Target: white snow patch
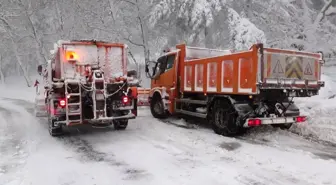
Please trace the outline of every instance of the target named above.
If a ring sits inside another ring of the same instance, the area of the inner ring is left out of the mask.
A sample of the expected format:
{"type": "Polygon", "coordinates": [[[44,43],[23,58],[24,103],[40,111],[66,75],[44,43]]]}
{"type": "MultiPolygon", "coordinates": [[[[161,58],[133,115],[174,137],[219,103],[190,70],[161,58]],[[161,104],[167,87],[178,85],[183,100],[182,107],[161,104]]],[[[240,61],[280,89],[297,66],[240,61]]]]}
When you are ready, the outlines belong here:
{"type": "Polygon", "coordinates": [[[335,71],[335,67],[330,67],[328,68],[324,68],[322,69],[324,73],[321,77],[324,82],[325,80],[325,87],[322,88],[319,95],[307,98],[297,98],[295,101],[300,109],[302,115],[307,115],[309,119],[306,125],[296,128],[294,130],[304,135],[312,135],[320,139],[330,141],[336,143],[336,123],[334,117],[336,113],[336,83],[334,71],[335,71]]]}
{"type": "Polygon", "coordinates": [[[229,22],[230,34],[232,38],[234,46],[236,50],[246,50],[250,48],[253,44],[260,43],[266,43],[266,37],[264,32],[258,28],[246,18],[241,17],[234,9],[230,8],[228,8],[229,16],[229,22]]]}
{"type": "MultiPolygon", "coordinates": [[[[8,77],[10,78],[6,78],[6,84],[0,84],[0,98],[11,98],[25,100],[33,102],[35,101],[36,87],[35,89],[34,84],[30,84],[31,86],[32,87],[27,87],[27,85],[23,78],[24,77],[8,77]]],[[[39,79],[40,84],[42,81],[39,77],[35,76],[35,78],[33,77],[30,78],[35,79],[39,79]]],[[[32,81],[35,82],[35,80],[32,81]]]]}

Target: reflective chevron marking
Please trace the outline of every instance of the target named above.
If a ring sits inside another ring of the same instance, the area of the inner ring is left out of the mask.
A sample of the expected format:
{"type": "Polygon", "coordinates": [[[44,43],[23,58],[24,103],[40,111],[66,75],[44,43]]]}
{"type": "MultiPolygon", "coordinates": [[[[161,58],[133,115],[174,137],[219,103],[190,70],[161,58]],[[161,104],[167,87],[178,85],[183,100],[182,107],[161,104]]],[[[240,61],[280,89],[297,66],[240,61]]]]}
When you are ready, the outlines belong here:
{"type": "Polygon", "coordinates": [[[287,65],[286,66],[286,74],[285,72],[286,78],[293,78],[302,79],[303,74],[302,63],[302,58],[300,57],[287,57],[286,60],[287,65]]]}

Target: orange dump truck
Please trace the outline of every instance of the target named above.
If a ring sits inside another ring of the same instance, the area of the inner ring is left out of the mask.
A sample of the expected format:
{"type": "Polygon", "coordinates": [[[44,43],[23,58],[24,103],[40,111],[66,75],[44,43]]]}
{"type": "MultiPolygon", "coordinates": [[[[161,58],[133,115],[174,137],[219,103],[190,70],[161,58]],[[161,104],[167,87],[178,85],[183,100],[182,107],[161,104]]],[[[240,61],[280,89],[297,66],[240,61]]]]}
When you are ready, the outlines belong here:
{"type": "Polygon", "coordinates": [[[308,97],[316,95],[324,84],[321,80],[321,66],[324,62],[322,53],[314,53],[268,48],[264,48],[262,44],[256,44],[246,51],[233,52],[229,50],[222,50],[191,47],[181,44],[167,52],[157,60],[151,68],[148,62],[146,66],[146,71],[151,80],[151,90],[149,94],[150,108],[153,116],[157,118],[164,118],[173,114],[188,118],[200,118],[207,119],[215,133],[228,136],[234,136],[247,128],[262,125],[271,125],[285,129],[290,128],[293,123],[304,122],[307,118],[301,115],[299,110],[292,100],[296,97],[308,97]]]}

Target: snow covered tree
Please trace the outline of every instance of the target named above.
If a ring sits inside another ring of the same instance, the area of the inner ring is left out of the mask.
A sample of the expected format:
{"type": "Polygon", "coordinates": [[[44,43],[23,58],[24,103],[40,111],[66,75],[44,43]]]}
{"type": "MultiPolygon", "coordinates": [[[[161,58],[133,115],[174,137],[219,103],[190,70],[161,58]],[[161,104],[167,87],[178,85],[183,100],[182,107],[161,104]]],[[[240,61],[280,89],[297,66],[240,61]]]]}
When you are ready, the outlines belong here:
{"type": "Polygon", "coordinates": [[[259,29],[252,23],[247,19],[245,18],[240,17],[240,15],[234,10],[230,8],[229,9],[229,17],[228,15],[229,23],[230,35],[232,40],[231,41],[231,45],[237,50],[248,50],[253,44],[258,43],[266,43],[266,38],[264,32],[259,29]]]}

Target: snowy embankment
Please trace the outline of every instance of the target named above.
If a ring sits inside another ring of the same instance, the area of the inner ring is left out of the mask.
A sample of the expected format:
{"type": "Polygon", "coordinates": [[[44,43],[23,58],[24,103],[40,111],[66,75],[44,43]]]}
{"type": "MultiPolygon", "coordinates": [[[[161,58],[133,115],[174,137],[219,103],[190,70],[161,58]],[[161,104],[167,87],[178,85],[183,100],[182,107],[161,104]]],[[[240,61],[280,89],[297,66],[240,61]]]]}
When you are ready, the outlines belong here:
{"type": "Polygon", "coordinates": [[[0,98],[9,98],[25,100],[27,101],[34,102],[35,98],[36,87],[35,89],[34,84],[35,80],[39,77],[34,76],[30,78],[32,82],[31,87],[28,87],[26,82],[24,81],[23,77],[12,77],[6,78],[6,84],[0,84],[0,98]]]}
{"type": "Polygon", "coordinates": [[[336,67],[332,66],[330,67],[324,67],[322,70],[322,80],[325,81],[325,86],[320,90],[320,94],[317,96],[306,98],[296,98],[295,101],[301,110],[301,114],[308,116],[308,120],[306,125],[299,127],[293,128],[293,131],[305,136],[314,137],[319,139],[336,143],[336,96],[336,77],[335,70],[336,72],[336,67]]]}

